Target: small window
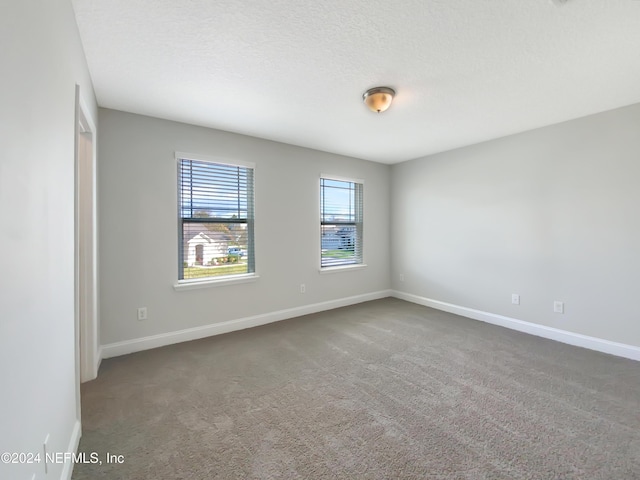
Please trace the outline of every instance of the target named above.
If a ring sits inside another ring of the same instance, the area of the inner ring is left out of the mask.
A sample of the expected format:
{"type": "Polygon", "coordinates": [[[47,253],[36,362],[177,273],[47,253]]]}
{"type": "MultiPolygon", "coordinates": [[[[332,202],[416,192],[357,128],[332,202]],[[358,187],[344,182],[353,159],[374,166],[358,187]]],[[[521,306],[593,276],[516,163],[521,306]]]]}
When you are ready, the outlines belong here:
{"type": "Polygon", "coordinates": [[[179,280],[194,280],[247,274],[255,272],[254,245],[254,189],[253,168],[248,166],[219,163],[213,161],[178,157],[179,276],[179,280]]]}
{"type": "Polygon", "coordinates": [[[321,268],[359,264],[363,264],[363,184],[356,181],[340,180],[322,177],[320,181],[321,231],[321,268]]]}

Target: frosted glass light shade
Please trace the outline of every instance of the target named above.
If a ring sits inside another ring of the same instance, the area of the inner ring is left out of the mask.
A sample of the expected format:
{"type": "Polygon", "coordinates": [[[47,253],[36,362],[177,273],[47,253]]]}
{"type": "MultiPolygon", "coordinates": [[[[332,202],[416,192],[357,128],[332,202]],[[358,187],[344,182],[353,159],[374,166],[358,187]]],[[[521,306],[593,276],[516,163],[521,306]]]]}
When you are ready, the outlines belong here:
{"type": "Polygon", "coordinates": [[[366,91],[363,95],[363,99],[366,105],[373,111],[379,113],[386,111],[392,103],[395,93],[393,89],[386,87],[376,87],[366,91]]]}

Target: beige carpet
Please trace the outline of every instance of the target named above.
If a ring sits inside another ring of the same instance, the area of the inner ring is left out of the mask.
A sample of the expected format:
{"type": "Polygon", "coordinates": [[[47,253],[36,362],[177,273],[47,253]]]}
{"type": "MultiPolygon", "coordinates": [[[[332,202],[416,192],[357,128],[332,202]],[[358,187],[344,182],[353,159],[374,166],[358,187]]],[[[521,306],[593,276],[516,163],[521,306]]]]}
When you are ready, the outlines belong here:
{"type": "Polygon", "coordinates": [[[73,479],[191,479],[607,479],[640,479],[640,363],[530,336],[394,299],[384,299],[247,330],[103,361],[98,379],[82,387],[83,434],[79,451],[98,454],[101,461],[106,453],[124,455],[124,464],[75,465],[73,479]]]}

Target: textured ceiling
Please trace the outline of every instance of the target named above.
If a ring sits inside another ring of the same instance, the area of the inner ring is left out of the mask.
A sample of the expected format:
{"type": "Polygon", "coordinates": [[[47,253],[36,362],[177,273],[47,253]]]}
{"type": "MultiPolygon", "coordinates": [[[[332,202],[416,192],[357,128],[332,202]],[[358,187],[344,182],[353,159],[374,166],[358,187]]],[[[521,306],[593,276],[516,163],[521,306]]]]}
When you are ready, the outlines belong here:
{"type": "Polygon", "coordinates": [[[640,102],[640,0],[569,0],[560,6],[549,0],[312,0],[72,0],[99,104],[104,107],[190,123],[386,163],[394,163],[630,104],[640,102]],[[368,87],[391,86],[398,92],[393,106],[384,114],[374,114],[365,108],[360,96],[368,87]]]}

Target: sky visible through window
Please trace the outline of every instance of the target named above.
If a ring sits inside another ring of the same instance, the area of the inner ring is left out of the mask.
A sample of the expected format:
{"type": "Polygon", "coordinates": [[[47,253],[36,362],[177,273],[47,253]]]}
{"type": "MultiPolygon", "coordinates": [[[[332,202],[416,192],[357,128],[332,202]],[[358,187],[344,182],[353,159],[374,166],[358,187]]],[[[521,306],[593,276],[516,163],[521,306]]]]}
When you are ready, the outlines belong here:
{"type": "MultiPolygon", "coordinates": [[[[245,168],[228,165],[213,164],[206,162],[189,160],[180,170],[181,202],[180,214],[183,219],[206,214],[212,218],[247,218],[247,173],[245,168]],[[215,176],[218,180],[211,180],[215,176]]],[[[324,214],[323,221],[336,221],[351,222],[355,221],[353,208],[355,191],[355,183],[328,179],[321,179],[325,188],[321,188],[321,200],[324,214]]]]}
{"type": "Polygon", "coordinates": [[[184,161],[183,159],[180,170],[180,189],[181,193],[180,206],[180,214],[182,218],[190,218],[198,216],[207,216],[213,218],[247,218],[248,212],[248,191],[249,181],[248,168],[192,160],[184,161]]]}
{"type": "Polygon", "coordinates": [[[355,221],[355,211],[354,207],[355,201],[355,183],[322,178],[321,181],[321,196],[322,222],[336,221],[354,223],[355,221]]]}

